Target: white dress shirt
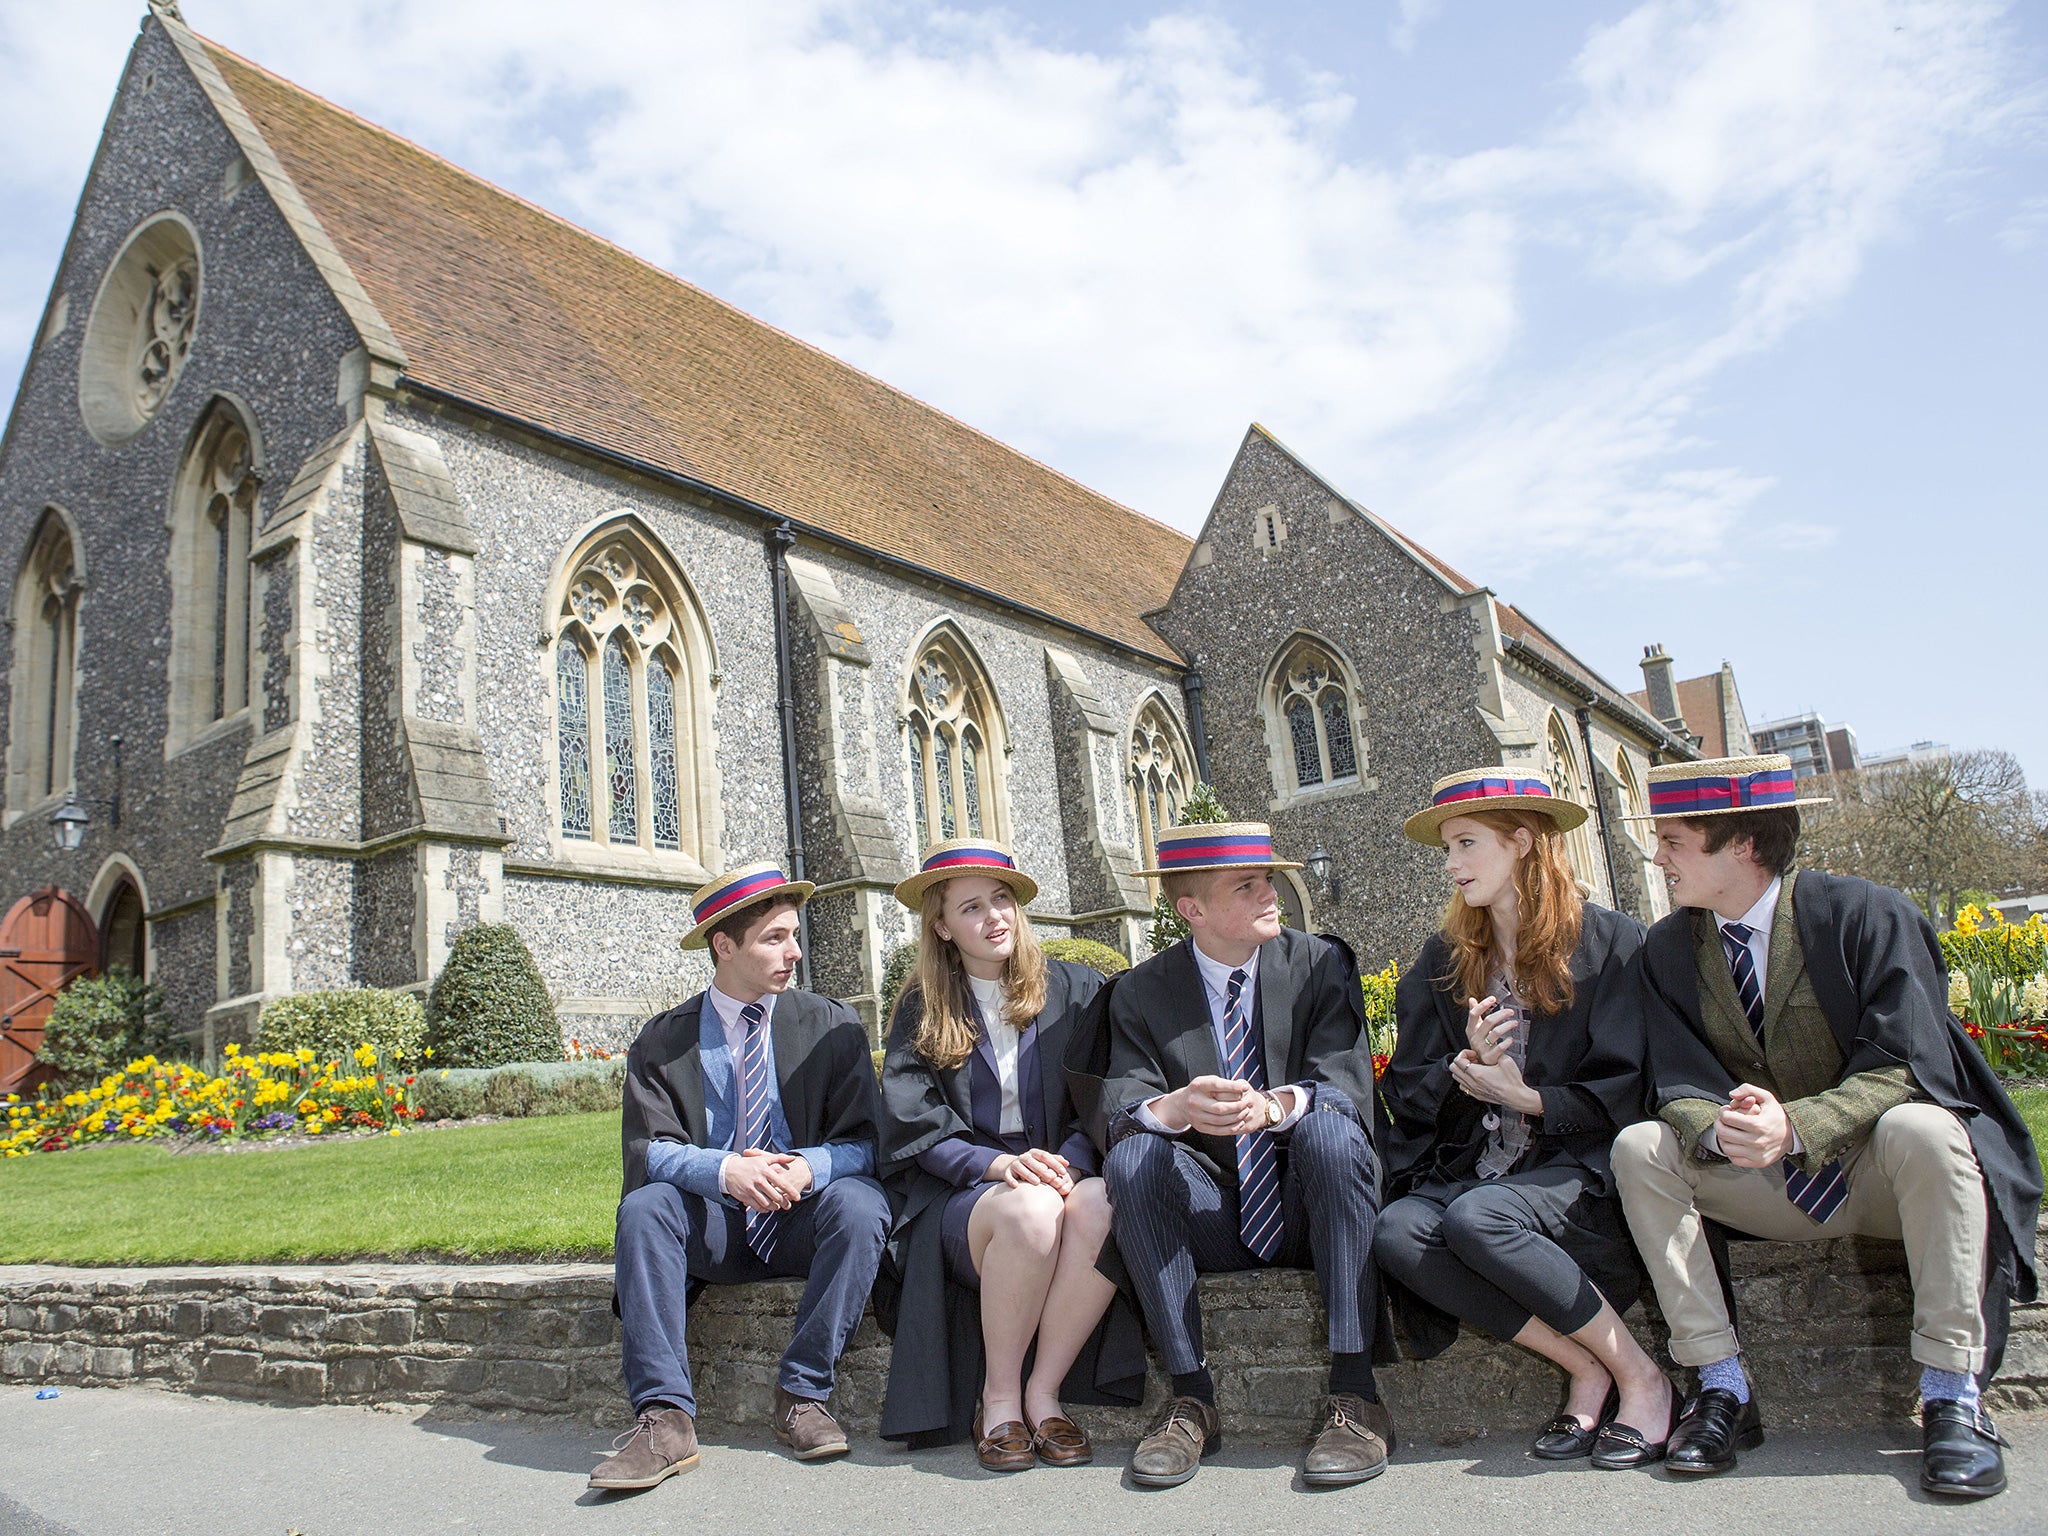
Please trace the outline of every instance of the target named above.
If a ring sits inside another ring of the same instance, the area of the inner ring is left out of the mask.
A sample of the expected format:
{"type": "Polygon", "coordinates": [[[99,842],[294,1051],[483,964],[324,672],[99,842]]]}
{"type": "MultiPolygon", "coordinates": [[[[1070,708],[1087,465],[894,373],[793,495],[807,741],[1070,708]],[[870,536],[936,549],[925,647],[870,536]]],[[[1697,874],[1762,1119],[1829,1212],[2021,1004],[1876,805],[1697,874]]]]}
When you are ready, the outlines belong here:
{"type": "MultiPolygon", "coordinates": [[[[1259,961],[1257,949],[1243,966],[1234,967],[1211,958],[1190,938],[1189,947],[1203,981],[1221,1073],[1228,1071],[1229,1049],[1224,1033],[1229,1000],[1229,979],[1234,970],[1242,970],[1246,977],[1239,994],[1246,999],[1247,1020],[1256,996],[1259,961]]],[[[1306,1085],[1290,1085],[1276,1089],[1285,1113],[1281,1121],[1268,1129],[1276,1133],[1291,1128],[1312,1103],[1312,1092],[1306,1085]]],[[[1169,1135],[1181,1134],[1160,1120],[1154,1110],[1160,1100],[1156,1098],[1140,1105],[1134,1114],[1140,1125],[1152,1132],[1169,1135]]]]}
{"type": "Polygon", "coordinates": [[[1025,1128],[1019,1081],[1019,1060],[1021,1032],[1005,1020],[1004,1013],[1006,995],[1001,979],[985,980],[970,976],[969,981],[994,1058],[1001,1094],[999,1129],[1004,1136],[1024,1134],[1025,1128]]]}

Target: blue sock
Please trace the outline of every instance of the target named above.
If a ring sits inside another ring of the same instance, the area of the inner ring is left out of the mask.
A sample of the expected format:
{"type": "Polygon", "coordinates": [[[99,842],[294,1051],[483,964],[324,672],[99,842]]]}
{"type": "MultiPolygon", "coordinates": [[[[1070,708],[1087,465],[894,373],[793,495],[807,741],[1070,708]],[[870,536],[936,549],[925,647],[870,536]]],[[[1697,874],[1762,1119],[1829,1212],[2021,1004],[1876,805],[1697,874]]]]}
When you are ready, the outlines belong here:
{"type": "Polygon", "coordinates": [[[1953,1400],[1974,1413],[1979,1405],[1980,1391],[1977,1379],[1971,1374],[1942,1370],[1930,1366],[1923,1369],[1920,1385],[1920,1393],[1923,1403],[1953,1400]]]}
{"type": "Polygon", "coordinates": [[[1732,1356],[1698,1367],[1700,1390],[1718,1389],[1733,1393],[1740,1403],[1747,1403],[1750,1398],[1750,1389],[1738,1357],[1732,1356]]]}

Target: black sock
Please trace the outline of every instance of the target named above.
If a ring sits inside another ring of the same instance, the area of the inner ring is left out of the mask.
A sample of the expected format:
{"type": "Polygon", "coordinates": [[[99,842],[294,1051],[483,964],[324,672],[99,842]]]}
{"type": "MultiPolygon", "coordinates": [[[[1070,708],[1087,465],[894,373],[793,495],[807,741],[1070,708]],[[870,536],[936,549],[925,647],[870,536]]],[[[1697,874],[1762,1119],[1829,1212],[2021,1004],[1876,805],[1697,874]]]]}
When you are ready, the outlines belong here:
{"type": "Polygon", "coordinates": [[[1369,1351],[1353,1353],[1331,1353],[1328,1390],[1332,1394],[1350,1394],[1359,1396],[1368,1402],[1377,1402],[1379,1399],[1369,1351]]]}
{"type": "Polygon", "coordinates": [[[1215,1403],[1215,1391],[1212,1378],[1206,1367],[1198,1367],[1194,1372],[1171,1375],[1172,1396],[1193,1398],[1213,1407],[1215,1403]]]}

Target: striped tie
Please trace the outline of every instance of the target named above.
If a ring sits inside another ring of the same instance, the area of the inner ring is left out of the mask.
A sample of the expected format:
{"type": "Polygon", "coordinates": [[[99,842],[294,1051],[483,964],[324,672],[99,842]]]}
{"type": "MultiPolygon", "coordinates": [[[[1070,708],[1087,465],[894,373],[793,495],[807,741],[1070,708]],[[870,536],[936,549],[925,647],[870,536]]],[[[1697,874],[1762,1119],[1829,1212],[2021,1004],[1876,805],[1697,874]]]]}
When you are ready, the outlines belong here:
{"type": "MultiPolygon", "coordinates": [[[[1737,993],[1760,1047],[1764,1040],[1764,1001],[1749,943],[1755,931],[1739,921],[1720,924],[1720,931],[1737,993]]],[[[1839,1162],[1828,1162],[1818,1174],[1808,1175],[1788,1162],[1782,1164],[1788,1198],[1814,1221],[1824,1223],[1847,1198],[1847,1183],[1839,1162]]]]}
{"type": "MultiPolygon", "coordinates": [[[[1270,1133],[1262,1129],[1235,1137],[1240,1206],[1240,1233],[1245,1246],[1264,1262],[1272,1262],[1283,1234],[1281,1198],[1276,1154],[1270,1133]]],[[[1263,1092],[1266,1088],[1264,1069],[1249,1029],[1250,1004],[1243,992],[1247,972],[1238,968],[1228,978],[1224,1034],[1229,1075],[1263,1092]]]]}
{"type": "MultiPolygon", "coordinates": [[[[738,1150],[775,1148],[771,1117],[774,1090],[769,1065],[765,1009],[755,1002],[741,1008],[741,1019],[746,1028],[739,1071],[741,1110],[738,1150]]],[[[765,1262],[769,1261],[780,1235],[784,1213],[747,1211],[745,1215],[745,1234],[748,1247],[765,1262]]]]}

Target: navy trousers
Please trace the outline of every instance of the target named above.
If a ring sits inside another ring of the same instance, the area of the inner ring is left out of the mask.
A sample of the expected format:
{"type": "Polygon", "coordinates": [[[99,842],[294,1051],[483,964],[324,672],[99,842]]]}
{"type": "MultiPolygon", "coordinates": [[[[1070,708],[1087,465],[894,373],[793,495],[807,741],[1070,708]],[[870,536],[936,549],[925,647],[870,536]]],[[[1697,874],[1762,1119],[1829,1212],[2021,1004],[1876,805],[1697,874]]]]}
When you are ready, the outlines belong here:
{"type": "MultiPolygon", "coordinates": [[[[1109,1150],[1104,1171],[1112,1206],[1112,1229],[1142,1307],[1149,1332],[1170,1374],[1189,1374],[1204,1365],[1203,1331],[1196,1275],[1268,1267],[1241,1241],[1237,1189],[1212,1177],[1185,1144],[1143,1131],[1123,1137],[1109,1150]]],[[[1326,1309],[1330,1353],[1359,1353],[1370,1349],[1378,1307],[1378,1281],[1372,1253],[1377,1206],[1372,1147],[1355,1118],[1321,1108],[1305,1116],[1291,1131],[1282,1178],[1284,1234],[1273,1267],[1313,1268],[1326,1309]]]]}
{"type": "Polygon", "coordinates": [[[660,1399],[697,1414],[686,1344],[686,1293],[689,1280],[731,1285],[779,1277],[809,1277],[798,1305],[793,1337],[781,1360],[777,1384],[794,1396],[823,1402],[834,1388],[836,1364],[862,1318],[882,1255],[890,1217],[887,1196],[871,1177],[841,1177],[787,1212],[769,1265],[745,1244],[744,1213],[655,1180],[634,1191],[621,1202],[617,1218],[615,1262],[625,1383],[634,1409],[660,1399]]]}

